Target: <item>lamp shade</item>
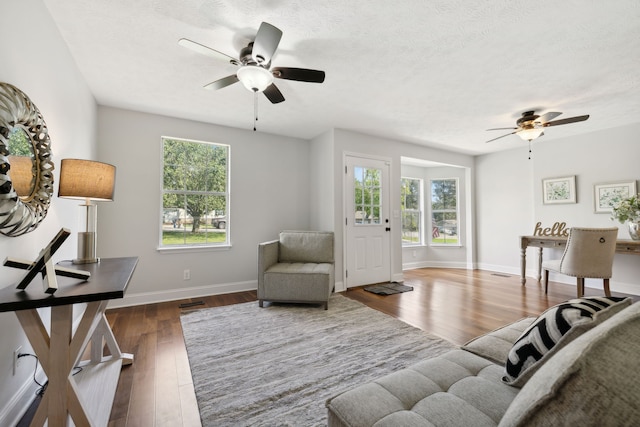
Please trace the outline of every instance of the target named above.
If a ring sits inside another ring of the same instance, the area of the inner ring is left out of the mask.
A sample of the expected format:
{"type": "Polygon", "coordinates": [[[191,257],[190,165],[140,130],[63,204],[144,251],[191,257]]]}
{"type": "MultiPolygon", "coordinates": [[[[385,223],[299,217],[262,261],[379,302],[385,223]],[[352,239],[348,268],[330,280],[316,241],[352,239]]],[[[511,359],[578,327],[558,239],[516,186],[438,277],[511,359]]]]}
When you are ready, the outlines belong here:
{"type": "Polygon", "coordinates": [[[115,166],[105,163],[90,160],[72,159],[62,159],[61,166],[60,179],[58,197],[102,201],[112,201],[114,196],[115,182],[115,166]]]}

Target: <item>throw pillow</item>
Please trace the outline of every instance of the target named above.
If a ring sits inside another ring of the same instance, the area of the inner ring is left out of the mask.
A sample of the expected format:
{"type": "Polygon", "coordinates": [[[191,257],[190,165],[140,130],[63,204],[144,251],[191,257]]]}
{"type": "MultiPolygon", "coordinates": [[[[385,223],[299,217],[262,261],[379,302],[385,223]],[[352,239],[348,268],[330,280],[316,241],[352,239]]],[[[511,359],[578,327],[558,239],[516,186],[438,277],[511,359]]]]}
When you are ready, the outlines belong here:
{"type": "Polygon", "coordinates": [[[556,352],[583,333],[620,311],[632,303],[632,298],[606,297],[583,297],[564,302],[548,309],[539,316],[523,333],[514,344],[509,353],[506,361],[503,382],[513,386],[522,387],[531,376],[556,352]]]}

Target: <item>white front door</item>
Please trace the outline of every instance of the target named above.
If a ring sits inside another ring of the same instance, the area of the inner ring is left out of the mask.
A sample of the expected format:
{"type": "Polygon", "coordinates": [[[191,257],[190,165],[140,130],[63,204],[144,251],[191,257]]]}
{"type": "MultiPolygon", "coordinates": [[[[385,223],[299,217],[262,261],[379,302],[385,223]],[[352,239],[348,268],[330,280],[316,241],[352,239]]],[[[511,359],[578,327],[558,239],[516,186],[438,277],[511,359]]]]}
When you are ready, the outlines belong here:
{"type": "Polygon", "coordinates": [[[345,185],[345,240],[346,268],[345,279],[347,288],[375,283],[387,282],[391,280],[389,201],[389,161],[351,156],[346,156],[345,185]]]}

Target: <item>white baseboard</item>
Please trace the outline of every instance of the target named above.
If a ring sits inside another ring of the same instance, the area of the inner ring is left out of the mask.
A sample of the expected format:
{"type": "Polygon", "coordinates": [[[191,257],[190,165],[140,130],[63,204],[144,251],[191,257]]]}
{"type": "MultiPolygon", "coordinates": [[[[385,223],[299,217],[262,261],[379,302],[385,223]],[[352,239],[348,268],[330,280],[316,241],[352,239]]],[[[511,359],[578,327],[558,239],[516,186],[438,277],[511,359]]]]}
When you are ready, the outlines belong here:
{"type": "MultiPolygon", "coordinates": [[[[637,284],[616,281],[612,279],[610,282],[610,287],[611,291],[634,295],[640,295],[640,286],[637,284]]],[[[514,267],[484,264],[479,264],[478,269],[520,276],[520,268],[514,267]]],[[[568,276],[550,272],[550,281],[555,282],[572,285],[575,285],[575,278],[568,276]]],[[[597,289],[602,289],[602,279],[585,279],[585,287],[597,289]]],[[[535,268],[527,269],[525,273],[527,281],[537,281],[537,267],[535,268]]]]}
{"type": "Polygon", "coordinates": [[[116,299],[109,302],[108,308],[116,308],[163,302],[214,295],[218,295],[239,292],[248,291],[257,289],[257,279],[251,281],[230,283],[226,284],[215,284],[197,287],[175,289],[163,291],[126,294],[123,299],[116,299]]]}
{"type": "MultiPolygon", "coordinates": [[[[39,387],[33,380],[33,376],[29,376],[27,382],[15,393],[10,401],[6,403],[0,412],[0,426],[14,426],[18,424],[33,402],[35,398],[35,394],[39,387]]],[[[37,372],[37,378],[43,378],[44,376],[40,367],[37,372]]]]}
{"type": "Polygon", "coordinates": [[[463,269],[473,269],[473,266],[470,266],[463,262],[444,262],[422,261],[415,262],[403,263],[403,270],[410,270],[424,268],[440,268],[463,269]]]}

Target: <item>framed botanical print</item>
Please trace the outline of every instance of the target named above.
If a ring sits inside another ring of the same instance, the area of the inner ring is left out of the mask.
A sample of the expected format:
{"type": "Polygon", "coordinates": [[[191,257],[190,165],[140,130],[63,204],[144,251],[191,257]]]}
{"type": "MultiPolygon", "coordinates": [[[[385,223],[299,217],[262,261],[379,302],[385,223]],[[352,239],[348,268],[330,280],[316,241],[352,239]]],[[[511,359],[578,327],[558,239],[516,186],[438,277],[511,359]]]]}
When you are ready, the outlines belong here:
{"type": "Polygon", "coordinates": [[[543,204],[549,204],[576,203],[576,190],[575,175],[563,177],[542,179],[543,189],[543,204]]]}
{"type": "Polygon", "coordinates": [[[627,181],[608,183],[594,184],[594,197],[595,213],[605,213],[610,214],[612,211],[612,207],[618,203],[623,199],[628,198],[635,194],[636,194],[636,180],[627,181]]]}

